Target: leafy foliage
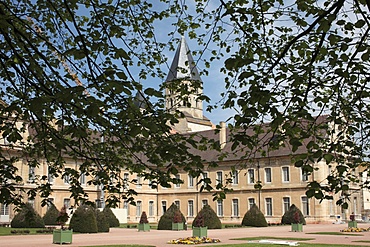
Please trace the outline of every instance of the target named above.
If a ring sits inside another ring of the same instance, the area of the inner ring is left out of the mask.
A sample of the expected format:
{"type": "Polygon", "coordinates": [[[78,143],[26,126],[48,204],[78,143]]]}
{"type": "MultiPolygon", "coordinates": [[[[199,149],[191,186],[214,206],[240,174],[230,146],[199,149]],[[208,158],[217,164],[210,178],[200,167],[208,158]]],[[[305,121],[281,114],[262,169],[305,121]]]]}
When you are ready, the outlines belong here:
{"type": "Polygon", "coordinates": [[[96,215],[95,209],[93,207],[86,205],[80,205],[73,214],[71,220],[70,219],[69,229],[73,229],[73,232],[88,233],[97,233],[98,229],[96,215]]]}
{"type": "Polygon", "coordinates": [[[300,223],[305,225],[306,223],[305,219],[300,209],[295,206],[295,204],[292,204],[289,209],[289,210],[285,212],[283,216],[282,215],[281,223],[284,224],[300,223]]]}
{"type": "Polygon", "coordinates": [[[57,208],[56,208],[54,204],[50,204],[49,208],[48,209],[43,217],[44,224],[47,225],[57,225],[57,219],[59,212],[57,208]]]}
{"type": "MultiPolygon", "coordinates": [[[[174,218],[175,214],[179,213],[181,221],[178,223],[182,222],[186,222],[186,220],[184,216],[175,204],[173,203],[168,209],[160,218],[157,228],[159,230],[171,230],[172,228],[172,223],[174,222],[174,218]]],[[[185,230],[185,227],[184,228],[185,230]]]]}
{"type": "Polygon", "coordinates": [[[256,204],[253,204],[251,208],[246,212],[243,218],[242,223],[243,226],[264,227],[267,227],[268,225],[266,220],[263,214],[259,209],[256,204]]]}
{"type": "Polygon", "coordinates": [[[205,205],[199,212],[195,218],[194,219],[192,225],[193,227],[198,225],[201,224],[208,227],[208,229],[220,229],[223,227],[222,226],[221,222],[216,213],[211,207],[210,205],[205,205]],[[201,220],[199,219],[202,218],[201,220]],[[202,222],[203,220],[203,224],[202,222]]]}
{"type": "Polygon", "coordinates": [[[119,227],[120,225],[119,221],[112,211],[109,207],[104,207],[103,212],[105,215],[109,224],[109,227],[119,227]]]}
{"type": "Polygon", "coordinates": [[[101,211],[98,209],[96,209],[96,213],[97,229],[98,232],[109,232],[110,228],[110,227],[107,216],[106,215],[103,211],[101,211]]]}
{"type": "Polygon", "coordinates": [[[41,228],[45,227],[44,221],[43,220],[39,214],[35,211],[31,204],[27,203],[26,203],[17,214],[16,214],[11,222],[11,227],[14,228],[41,228]]]}

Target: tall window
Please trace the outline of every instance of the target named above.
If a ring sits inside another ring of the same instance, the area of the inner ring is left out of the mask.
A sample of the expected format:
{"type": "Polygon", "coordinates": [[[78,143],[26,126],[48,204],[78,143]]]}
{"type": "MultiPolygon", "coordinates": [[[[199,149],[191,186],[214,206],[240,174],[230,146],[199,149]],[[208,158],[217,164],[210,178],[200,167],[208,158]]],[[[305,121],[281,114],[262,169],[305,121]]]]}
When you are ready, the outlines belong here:
{"type": "Polygon", "coordinates": [[[308,216],[309,214],[309,202],[307,197],[305,196],[301,198],[302,202],[302,212],[304,216],[308,216]]]}
{"type": "Polygon", "coordinates": [[[223,202],[222,200],[218,200],[217,203],[217,216],[222,217],[223,215],[223,202]]]}
{"type": "Polygon", "coordinates": [[[239,175],[237,170],[236,170],[232,172],[232,180],[234,185],[237,185],[239,181],[239,175]]]}
{"type": "Polygon", "coordinates": [[[189,217],[193,217],[194,215],[194,205],[193,200],[189,200],[188,203],[188,215],[189,217]]]}
{"type": "Polygon", "coordinates": [[[304,181],[308,181],[308,177],[309,175],[307,171],[303,171],[305,170],[302,168],[301,169],[301,180],[304,181]]]}
{"type": "Polygon", "coordinates": [[[255,203],[255,199],[253,198],[249,198],[248,200],[248,204],[249,210],[255,203]]]}
{"type": "Polygon", "coordinates": [[[129,205],[127,200],[125,200],[123,204],[123,209],[127,209],[128,211],[128,207],[129,205]]]}
{"type": "Polygon", "coordinates": [[[271,183],[272,181],[272,175],[271,168],[265,168],[265,182],[267,183],[271,183]]]}
{"type": "Polygon", "coordinates": [[[282,167],[283,178],[283,182],[289,182],[290,180],[289,171],[289,167],[282,167]]]}
{"type": "Polygon", "coordinates": [[[268,216],[272,216],[272,198],[265,198],[266,210],[266,215],[268,216]]]}
{"type": "Polygon", "coordinates": [[[64,198],[63,203],[64,206],[65,204],[66,208],[70,208],[71,206],[70,199],[68,198],[64,198]]]}
{"type": "Polygon", "coordinates": [[[202,208],[207,205],[208,205],[208,200],[207,199],[203,199],[202,202],[202,208]]]}
{"type": "Polygon", "coordinates": [[[177,200],[175,201],[174,202],[174,203],[180,211],[180,202],[181,201],[177,200]]]}
{"type": "Polygon", "coordinates": [[[70,175],[65,173],[63,176],[63,180],[65,184],[69,184],[70,180],[70,175]]]}
{"type": "Polygon", "coordinates": [[[149,208],[148,212],[149,216],[154,216],[154,201],[149,201],[149,208]]]}
{"type": "Polygon", "coordinates": [[[28,176],[29,174],[28,179],[28,181],[33,182],[35,179],[35,167],[31,166],[29,166],[29,172],[28,176]]]}
{"type": "Polygon", "coordinates": [[[3,216],[8,216],[9,214],[9,206],[6,204],[0,204],[0,215],[3,216]]]}
{"type": "Polygon", "coordinates": [[[141,188],[142,186],[142,180],[141,176],[137,176],[136,181],[136,186],[137,188],[141,188]]]}
{"type": "Polygon", "coordinates": [[[189,174],[188,177],[188,187],[193,187],[194,185],[194,180],[193,176],[189,174]]]}
{"type": "Polygon", "coordinates": [[[290,204],[290,198],[288,197],[283,197],[283,213],[287,212],[289,210],[290,204]]]}
{"type": "Polygon", "coordinates": [[[80,178],[80,184],[82,185],[86,185],[86,177],[85,173],[81,173],[80,178]]]}
{"type": "Polygon", "coordinates": [[[129,187],[129,174],[128,173],[124,173],[123,178],[124,185],[124,189],[128,189],[129,187]]]}
{"type": "MultiPolygon", "coordinates": [[[[178,182],[179,183],[175,183],[175,188],[180,188],[180,183],[178,182]]],[[[180,180],[180,175],[176,174],[178,175],[175,175],[176,179],[179,180],[180,180]]]]}
{"type": "MultiPolygon", "coordinates": [[[[208,174],[209,173],[205,172],[203,174],[203,178],[205,181],[208,177],[208,174]]],[[[204,185],[204,182],[203,183],[204,185]]]]}
{"type": "Polygon", "coordinates": [[[232,199],[232,213],[234,217],[238,217],[239,215],[239,200],[237,199],[232,199]]]}
{"type": "Polygon", "coordinates": [[[48,182],[52,184],[54,181],[54,175],[53,177],[51,167],[48,167],[48,182]]]}
{"type": "Polygon", "coordinates": [[[222,171],[218,171],[216,175],[217,177],[216,181],[217,181],[218,184],[222,184],[223,182],[223,175],[222,171]]]}
{"type": "Polygon", "coordinates": [[[141,216],[142,208],[142,202],[141,201],[137,201],[136,206],[136,216],[139,217],[141,216]]]}
{"type": "Polygon", "coordinates": [[[162,201],[161,204],[162,208],[161,215],[163,215],[165,213],[167,209],[167,205],[166,201],[162,201]]]}
{"type": "Polygon", "coordinates": [[[254,169],[248,169],[248,183],[254,183],[255,180],[254,169]]]}

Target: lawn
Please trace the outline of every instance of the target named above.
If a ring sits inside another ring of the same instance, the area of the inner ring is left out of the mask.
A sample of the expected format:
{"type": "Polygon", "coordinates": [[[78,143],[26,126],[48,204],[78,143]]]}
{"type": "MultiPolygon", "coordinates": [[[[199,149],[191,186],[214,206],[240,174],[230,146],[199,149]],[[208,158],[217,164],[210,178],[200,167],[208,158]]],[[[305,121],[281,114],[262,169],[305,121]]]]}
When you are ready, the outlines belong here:
{"type": "Polygon", "coordinates": [[[4,227],[0,227],[0,236],[11,235],[17,235],[11,233],[12,229],[14,232],[14,230],[19,231],[28,230],[31,232],[28,234],[52,234],[50,233],[38,233],[35,231],[40,230],[45,230],[45,228],[18,228],[4,227]]]}

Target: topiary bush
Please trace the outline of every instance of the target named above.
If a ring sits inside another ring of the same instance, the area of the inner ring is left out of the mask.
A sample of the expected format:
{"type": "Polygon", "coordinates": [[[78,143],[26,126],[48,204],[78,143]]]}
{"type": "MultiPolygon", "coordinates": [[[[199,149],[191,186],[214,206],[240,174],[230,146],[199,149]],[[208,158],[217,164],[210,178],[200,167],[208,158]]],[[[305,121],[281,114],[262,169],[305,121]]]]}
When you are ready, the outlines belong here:
{"type": "Polygon", "coordinates": [[[208,229],[221,229],[222,227],[222,226],[221,222],[216,213],[211,207],[210,205],[205,205],[197,215],[194,219],[193,223],[192,224],[193,227],[196,226],[199,221],[199,217],[202,217],[203,219],[203,224],[205,227],[206,225],[208,229]]]}
{"type": "Polygon", "coordinates": [[[305,225],[306,223],[305,219],[302,213],[299,208],[292,204],[289,209],[289,210],[285,212],[283,216],[282,215],[281,223],[284,224],[300,223],[305,225]]]}
{"type": "Polygon", "coordinates": [[[27,202],[15,216],[11,222],[11,227],[14,228],[44,228],[45,226],[44,222],[40,215],[35,211],[31,204],[28,203],[27,202]]]}
{"type": "Polygon", "coordinates": [[[43,217],[44,224],[47,225],[56,225],[58,224],[56,220],[57,220],[58,215],[59,211],[58,210],[55,206],[56,205],[52,204],[50,206],[43,217]]]}
{"type": "Polygon", "coordinates": [[[112,211],[109,207],[105,207],[103,210],[103,212],[105,215],[109,224],[109,227],[118,227],[120,226],[120,222],[119,221],[112,211]]]}
{"type": "Polygon", "coordinates": [[[246,212],[243,218],[242,223],[243,226],[264,227],[267,227],[268,225],[266,220],[263,214],[255,204],[253,204],[251,208],[246,212]]]}
{"type": "Polygon", "coordinates": [[[96,214],[97,228],[98,232],[109,232],[110,228],[108,220],[105,213],[101,211],[98,209],[96,209],[96,214]]]}
{"type": "Polygon", "coordinates": [[[141,217],[139,223],[142,224],[148,224],[149,222],[147,218],[147,215],[145,211],[143,211],[141,215],[141,217]]]}
{"type": "Polygon", "coordinates": [[[96,214],[94,208],[90,206],[84,205],[80,205],[73,214],[69,225],[69,229],[73,229],[74,232],[89,233],[97,233],[98,231],[97,223],[96,218],[96,214]]]}
{"type": "MultiPolygon", "coordinates": [[[[181,222],[186,222],[184,215],[181,212],[175,204],[173,203],[168,209],[161,217],[158,223],[158,225],[157,229],[160,230],[172,230],[172,224],[174,216],[176,211],[179,211],[181,215],[181,222]]],[[[184,224],[184,229],[186,229],[186,224],[184,224]]]]}

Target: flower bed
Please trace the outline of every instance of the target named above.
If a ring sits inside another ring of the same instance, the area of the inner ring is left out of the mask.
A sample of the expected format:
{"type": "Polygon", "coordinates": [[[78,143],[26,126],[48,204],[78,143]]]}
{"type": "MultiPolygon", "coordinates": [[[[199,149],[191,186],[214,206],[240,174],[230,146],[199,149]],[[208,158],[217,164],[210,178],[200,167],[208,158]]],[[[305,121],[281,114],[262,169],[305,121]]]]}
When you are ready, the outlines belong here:
{"type": "Polygon", "coordinates": [[[218,239],[213,239],[206,237],[198,238],[200,237],[190,237],[186,238],[181,238],[168,241],[167,243],[172,244],[189,244],[187,245],[196,244],[213,243],[218,243],[221,241],[218,239]]]}
{"type": "Polygon", "coordinates": [[[351,227],[350,228],[346,228],[342,230],[339,231],[343,232],[363,232],[370,231],[370,227],[368,228],[367,228],[351,227]]]}

